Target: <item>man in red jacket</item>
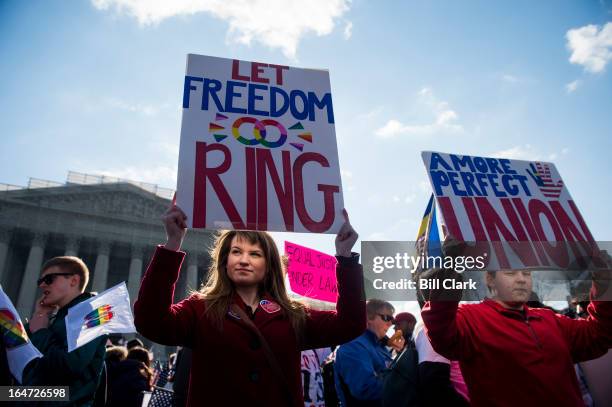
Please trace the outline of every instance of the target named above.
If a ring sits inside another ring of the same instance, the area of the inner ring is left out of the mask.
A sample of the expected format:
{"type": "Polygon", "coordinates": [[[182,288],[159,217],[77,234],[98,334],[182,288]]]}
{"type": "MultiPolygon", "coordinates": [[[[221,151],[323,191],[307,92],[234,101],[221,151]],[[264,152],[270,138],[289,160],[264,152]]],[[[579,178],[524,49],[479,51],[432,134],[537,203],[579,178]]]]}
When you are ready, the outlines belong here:
{"type": "MultiPolygon", "coordinates": [[[[487,273],[486,280],[492,297],[477,304],[459,304],[459,300],[449,300],[448,293],[429,293],[431,299],[446,295],[446,300],[428,301],[421,312],[431,343],[437,352],[451,360],[458,360],[467,385],[473,406],[584,406],[573,365],[578,362],[593,359],[603,355],[612,347],[612,302],[600,300],[604,288],[595,278],[591,291],[591,303],[588,308],[589,318],[573,320],[547,309],[526,307],[532,287],[531,272],[523,270],[505,270],[487,273]]],[[[455,272],[439,271],[445,279],[455,272]]]]}

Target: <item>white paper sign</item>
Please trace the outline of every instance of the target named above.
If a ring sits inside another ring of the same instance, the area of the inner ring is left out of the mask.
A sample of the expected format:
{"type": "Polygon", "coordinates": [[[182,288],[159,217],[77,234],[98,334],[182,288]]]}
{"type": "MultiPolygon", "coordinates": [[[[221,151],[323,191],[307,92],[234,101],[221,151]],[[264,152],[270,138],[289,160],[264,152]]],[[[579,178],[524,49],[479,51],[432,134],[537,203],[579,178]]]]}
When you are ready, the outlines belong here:
{"type": "Polygon", "coordinates": [[[93,297],[70,308],[66,317],[66,323],[68,350],[70,352],[79,347],[88,343],[101,335],[115,333],[136,333],[133,316],[131,311],[129,295],[125,282],[123,282],[93,297]]]}
{"type": "Polygon", "coordinates": [[[584,220],[554,164],[545,162],[534,162],[431,152],[423,152],[422,155],[443,220],[445,231],[457,239],[468,242],[484,242],[476,247],[488,255],[488,270],[529,268],[546,269],[567,269],[585,266],[579,264],[583,259],[596,251],[597,245],[584,220]]]}
{"type": "Polygon", "coordinates": [[[177,191],[177,203],[188,215],[188,227],[218,229],[241,229],[322,233],[336,233],[343,222],[342,214],[343,202],[329,75],[326,71],[235,60],[189,54],[183,92],[183,109],[177,191]]]}

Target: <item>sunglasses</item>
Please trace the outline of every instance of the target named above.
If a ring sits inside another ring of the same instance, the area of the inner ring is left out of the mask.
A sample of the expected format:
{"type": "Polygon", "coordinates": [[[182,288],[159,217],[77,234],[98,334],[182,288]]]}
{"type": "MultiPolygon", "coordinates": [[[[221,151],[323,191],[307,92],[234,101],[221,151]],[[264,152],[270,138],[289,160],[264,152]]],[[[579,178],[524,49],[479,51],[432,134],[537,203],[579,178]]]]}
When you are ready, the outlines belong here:
{"type": "Polygon", "coordinates": [[[386,322],[391,322],[395,319],[394,318],[392,315],[384,314],[378,314],[383,321],[386,322]]]}
{"type": "Polygon", "coordinates": [[[51,285],[54,281],[57,276],[68,276],[76,274],[74,273],[51,273],[53,274],[48,274],[41,278],[37,280],[37,285],[40,286],[43,282],[47,285],[51,285]]]}

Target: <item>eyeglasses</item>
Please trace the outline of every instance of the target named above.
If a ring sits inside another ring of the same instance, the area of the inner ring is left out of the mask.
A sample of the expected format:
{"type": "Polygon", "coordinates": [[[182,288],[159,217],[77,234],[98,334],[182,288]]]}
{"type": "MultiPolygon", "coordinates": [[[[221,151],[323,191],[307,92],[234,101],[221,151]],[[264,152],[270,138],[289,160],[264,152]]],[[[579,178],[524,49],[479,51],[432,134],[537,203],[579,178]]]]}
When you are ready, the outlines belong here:
{"type": "Polygon", "coordinates": [[[383,321],[386,322],[391,322],[395,319],[394,318],[392,315],[384,314],[378,314],[383,321]]]}
{"type": "Polygon", "coordinates": [[[48,274],[41,278],[37,280],[37,285],[40,286],[43,282],[47,285],[51,285],[54,281],[57,276],[67,276],[76,274],[74,273],[69,273],[65,272],[67,273],[54,273],[48,274]]]}

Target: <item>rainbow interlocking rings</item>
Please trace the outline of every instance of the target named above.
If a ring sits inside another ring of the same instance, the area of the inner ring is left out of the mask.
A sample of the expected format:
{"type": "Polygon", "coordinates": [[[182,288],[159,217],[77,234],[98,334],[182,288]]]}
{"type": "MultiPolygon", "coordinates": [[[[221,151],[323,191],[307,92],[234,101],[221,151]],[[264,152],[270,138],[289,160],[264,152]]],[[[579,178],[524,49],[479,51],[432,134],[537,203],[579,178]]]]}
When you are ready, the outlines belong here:
{"type": "Polygon", "coordinates": [[[282,146],[285,142],[287,138],[287,131],[283,125],[276,121],[271,119],[260,120],[250,117],[242,117],[235,121],[232,127],[232,133],[235,139],[241,143],[247,145],[253,145],[260,144],[269,148],[276,148],[282,146]],[[247,139],[241,135],[239,130],[243,123],[249,123],[254,125],[253,130],[254,139],[247,139]],[[279,130],[279,139],[273,142],[266,140],[266,127],[273,126],[279,130]]]}

